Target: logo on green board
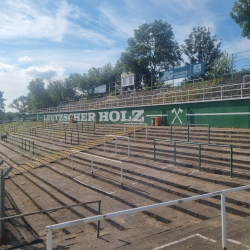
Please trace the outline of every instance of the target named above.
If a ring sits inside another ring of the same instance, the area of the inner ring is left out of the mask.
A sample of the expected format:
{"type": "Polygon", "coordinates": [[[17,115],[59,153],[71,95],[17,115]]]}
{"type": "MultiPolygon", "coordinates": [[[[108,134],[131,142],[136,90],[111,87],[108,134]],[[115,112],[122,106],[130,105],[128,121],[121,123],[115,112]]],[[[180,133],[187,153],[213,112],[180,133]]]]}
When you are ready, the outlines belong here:
{"type": "Polygon", "coordinates": [[[182,125],[182,122],[179,116],[179,113],[182,113],[183,111],[180,107],[177,111],[174,107],[173,111],[172,109],[172,113],[175,113],[175,116],[172,122],[173,124],[177,118],[182,125]]]}

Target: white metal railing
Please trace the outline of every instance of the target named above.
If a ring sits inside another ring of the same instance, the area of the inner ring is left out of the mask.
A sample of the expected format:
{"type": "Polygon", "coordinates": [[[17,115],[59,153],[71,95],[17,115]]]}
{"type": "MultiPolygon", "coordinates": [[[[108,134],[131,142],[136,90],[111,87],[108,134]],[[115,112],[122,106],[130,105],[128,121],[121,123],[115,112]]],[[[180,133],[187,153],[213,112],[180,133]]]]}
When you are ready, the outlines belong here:
{"type": "MultiPolygon", "coordinates": [[[[94,163],[93,158],[97,158],[113,162],[118,163],[120,164],[121,168],[121,187],[123,187],[123,166],[121,161],[118,161],[103,157],[95,155],[82,152],[73,150],[70,151],[73,152],[78,153],[86,155],[91,156],[91,168],[92,176],[93,178],[94,170],[94,166],[93,168],[94,163]]],[[[73,153],[71,153],[71,166],[72,170],[74,170],[73,153]]],[[[98,168],[99,170],[99,167],[98,168]]]]}
{"type": "Polygon", "coordinates": [[[226,249],[227,245],[226,238],[226,217],[225,198],[225,194],[233,192],[250,188],[250,184],[246,186],[243,186],[231,189],[224,190],[216,192],[186,198],[177,200],[160,203],[141,207],[126,210],[110,213],[103,215],[99,215],[82,219],[66,222],[48,226],[45,228],[47,233],[47,250],[52,250],[52,230],[55,230],[78,225],[78,224],[94,222],[100,220],[108,219],[120,216],[127,215],[135,213],[149,210],[157,208],[175,205],[190,201],[198,200],[204,198],[212,197],[214,196],[221,195],[221,211],[222,233],[222,249],[226,249]]]}
{"type": "Polygon", "coordinates": [[[147,138],[148,132],[147,134],[148,130],[148,126],[147,123],[124,123],[124,136],[125,134],[125,126],[128,125],[133,126],[134,124],[134,139],[136,135],[136,126],[138,126],[145,125],[146,131],[145,129],[146,136],[146,140],[147,138]]]}
{"type": "MultiPolygon", "coordinates": [[[[189,102],[194,101],[201,101],[217,99],[237,98],[250,97],[250,82],[245,83],[227,84],[213,86],[209,86],[193,89],[175,90],[169,91],[168,89],[157,94],[145,95],[141,91],[140,95],[127,97],[122,98],[121,96],[113,101],[107,100],[107,98],[101,100],[97,102],[92,102],[86,103],[84,107],[81,108],[81,110],[88,110],[99,109],[104,106],[110,108],[136,106],[153,105],[169,103],[189,102]]],[[[79,110],[79,104],[77,101],[75,104],[65,105],[65,107],[59,106],[52,109],[43,109],[31,111],[28,111],[28,114],[46,113],[55,112],[75,111],[79,110]]],[[[185,84],[186,88],[191,86],[185,84]]]]}
{"type": "Polygon", "coordinates": [[[130,155],[130,138],[126,136],[122,136],[110,135],[105,135],[104,138],[104,150],[106,153],[106,137],[115,137],[115,152],[117,155],[117,139],[120,138],[127,138],[128,140],[128,158],[130,155]]]}

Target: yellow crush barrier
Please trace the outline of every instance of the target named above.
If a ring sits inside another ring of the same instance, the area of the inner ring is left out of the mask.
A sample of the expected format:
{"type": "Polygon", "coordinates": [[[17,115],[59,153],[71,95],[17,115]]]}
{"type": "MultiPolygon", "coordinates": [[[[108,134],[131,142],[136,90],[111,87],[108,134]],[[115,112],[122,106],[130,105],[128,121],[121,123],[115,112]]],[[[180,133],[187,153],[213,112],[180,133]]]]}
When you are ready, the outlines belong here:
{"type": "Polygon", "coordinates": [[[26,163],[24,164],[34,169],[35,167],[29,163],[26,163]]]}
{"type": "Polygon", "coordinates": [[[28,167],[27,169],[24,165],[20,165],[20,167],[21,167],[28,171],[28,167]]]}

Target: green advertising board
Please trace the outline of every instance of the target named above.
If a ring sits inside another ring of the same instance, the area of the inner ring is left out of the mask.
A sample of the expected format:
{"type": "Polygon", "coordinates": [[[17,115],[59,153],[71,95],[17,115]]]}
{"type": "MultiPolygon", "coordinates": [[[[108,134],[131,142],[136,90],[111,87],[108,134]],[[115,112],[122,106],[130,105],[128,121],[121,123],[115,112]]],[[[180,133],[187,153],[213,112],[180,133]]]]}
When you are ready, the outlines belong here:
{"type": "Polygon", "coordinates": [[[69,122],[73,116],[77,121],[82,122],[113,123],[119,123],[130,122],[137,123],[144,122],[150,125],[152,117],[161,117],[161,125],[168,125],[172,123],[202,123],[209,124],[213,127],[225,127],[246,128],[250,128],[250,99],[238,99],[236,100],[224,100],[210,101],[194,102],[184,103],[168,104],[145,106],[138,106],[119,108],[115,108],[79,111],[56,113],[50,113],[30,114],[26,115],[25,120],[30,121],[34,118],[38,121],[50,121],[69,122]]]}

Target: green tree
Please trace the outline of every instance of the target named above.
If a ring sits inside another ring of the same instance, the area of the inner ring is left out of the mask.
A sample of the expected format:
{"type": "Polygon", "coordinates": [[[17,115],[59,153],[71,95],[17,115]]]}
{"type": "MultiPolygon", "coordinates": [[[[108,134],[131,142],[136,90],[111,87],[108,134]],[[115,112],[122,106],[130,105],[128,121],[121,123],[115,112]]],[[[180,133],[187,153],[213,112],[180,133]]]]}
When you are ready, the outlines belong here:
{"type": "Polygon", "coordinates": [[[238,0],[238,3],[236,0],[233,5],[232,10],[229,14],[231,18],[235,21],[236,25],[237,23],[242,30],[241,36],[249,38],[250,39],[250,0],[238,0]]]}
{"type": "Polygon", "coordinates": [[[208,77],[219,77],[225,75],[230,74],[232,70],[232,66],[236,57],[236,54],[233,58],[225,51],[220,58],[219,58],[215,60],[213,65],[211,71],[207,73],[208,77]]]}
{"type": "Polygon", "coordinates": [[[4,101],[5,103],[6,99],[3,99],[3,93],[5,92],[1,91],[0,92],[0,113],[3,112],[4,112],[4,108],[5,106],[4,101]]]}
{"type": "Polygon", "coordinates": [[[46,90],[49,96],[51,105],[54,106],[58,104],[59,102],[64,101],[68,101],[74,99],[75,93],[74,89],[71,86],[71,84],[68,84],[67,80],[65,78],[64,82],[63,80],[50,80],[46,90]]]}
{"type": "Polygon", "coordinates": [[[33,109],[31,110],[45,108],[52,106],[51,105],[50,99],[48,93],[45,88],[44,89],[45,84],[42,79],[38,78],[34,79],[36,80],[32,79],[32,80],[27,87],[29,91],[28,97],[29,99],[29,109],[33,109]]]}
{"type": "Polygon", "coordinates": [[[26,96],[21,96],[18,98],[13,100],[13,101],[9,106],[9,107],[17,110],[22,117],[27,111],[28,109],[28,97],[26,96]]]}
{"type": "Polygon", "coordinates": [[[188,63],[193,64],[199,62],[204,62],[205,64],[205,76],[208,76],[210,71],[212,71],[215,60],[221,57],[223,54],[220,48],[221,46],[221,41],[218,41],[215,35],[213,37],[209,28],[203,27],[196,27],[198,28],[193,28],[193,29],[188,38],[184,40],[184,44],[182,46],[183,51],[186,56],[187,56],[189,61],[188,63]]]}
{"type": "Polygon", "coordinates": [[[160,20],[155,20],[154,22],[149,24],[147,22],[134,31],[134,37],[128,39],[128,47],[125,52],[122,53],[120,59],[124,66],[124,69],[128,72],[133,72],[141,74],[151,74],[155,77],[158,72],[179,66],[182,59],[181,54],[178,43],[174,39],[174,34],[171,25],[167,23],[160,20]]]}

